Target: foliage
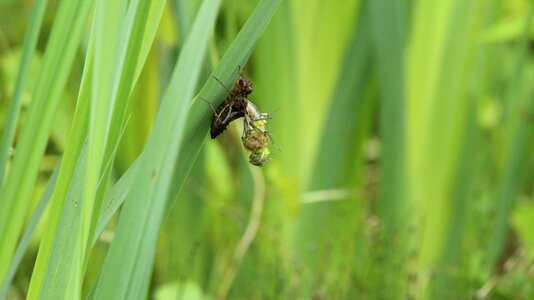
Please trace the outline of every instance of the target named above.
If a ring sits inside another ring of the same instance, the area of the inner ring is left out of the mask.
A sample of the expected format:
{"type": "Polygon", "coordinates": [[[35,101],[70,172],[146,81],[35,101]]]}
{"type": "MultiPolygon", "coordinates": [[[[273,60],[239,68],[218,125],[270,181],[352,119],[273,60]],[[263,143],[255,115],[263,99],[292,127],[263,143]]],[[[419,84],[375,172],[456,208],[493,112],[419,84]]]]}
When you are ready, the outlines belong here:
{"type": "Polygon", "coordinates": [[[534,4],[524,0],[385,1],[219,0],[119,0],[27,1],[3,0],[0,7],[0,299],[132,299],[143,298],[168,299],[378,299],[533,298],[534,136],[534,57],[532,50],[534,4]],[[273,159],[260,168],[248,164],[248,154],[241,144],[242,123],[234,121],[218,139],[205,141],[213,113],[208,101],[216,108],[226,97],[241,67],[255,86],[250,98],[262,112],[273,116],[266,123],[272,136],[269,147],[273,159]]]}

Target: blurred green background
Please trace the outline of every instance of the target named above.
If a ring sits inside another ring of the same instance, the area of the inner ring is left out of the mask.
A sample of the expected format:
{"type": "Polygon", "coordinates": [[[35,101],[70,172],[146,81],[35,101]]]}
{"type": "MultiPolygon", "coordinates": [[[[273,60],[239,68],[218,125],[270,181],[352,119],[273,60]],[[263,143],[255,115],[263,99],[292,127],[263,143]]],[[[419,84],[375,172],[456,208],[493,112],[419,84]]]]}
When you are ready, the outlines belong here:
{"type": "MultiPolygon", "coordinates": [[[[273,137],[270,147],[273,159],[261,168],[250,166],[240,139],[243,124],[237,120],[217,140],[206,139],[174,205],[165,212],[166,218],[159,234],[148,297],[155,299],[534,299],[534,22],[534,3],[524,0],[389,1],[385,0],[283,0],[243,69],[255,88],[250,98],[261,110],[274,116],[267,124],[273,137]]],[[[200,0],[171,0],[166,3],[153,44],[129,102],[127,125],[114,161],[109,187],[113,186],[141,153],[154,122],[162,94],[200,4],[200,0]]],[[[66,146],[76,104],[90,32],[85,30],[59,103],[29,205],[22,218],[27,225],[66,146]]],[[[0,0],[0,131],[3,135],[9,103],[14,92],[23,41],[34,0],[0,0]]],[[[201,83],[209,80],[212,71],[259,1],[223,0],[201,72],[201,83]]],[[[17,128],[24,126],[40,66],[60,1],[49,1],[22,97],[22,108],[17,128]]],[[[7,293],[7,299],[25,299],[42,235],[47,231],[45,211],[7,293]]],[[[83,277],[83,298],[95,281],[114,234],[116,215],[91,251],[83,277]]]]}

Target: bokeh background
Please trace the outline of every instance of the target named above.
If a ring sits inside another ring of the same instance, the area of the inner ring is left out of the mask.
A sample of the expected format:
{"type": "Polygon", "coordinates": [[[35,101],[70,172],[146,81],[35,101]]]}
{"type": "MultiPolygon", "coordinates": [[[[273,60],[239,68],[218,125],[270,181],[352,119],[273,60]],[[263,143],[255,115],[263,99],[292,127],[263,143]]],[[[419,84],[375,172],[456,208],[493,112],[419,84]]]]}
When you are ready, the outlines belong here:
{"type": "MultiPolygon", "coordinates": [[[[217,140],[206,139],[174,205],[169,210],[159,236],[148,298],[162,299],[534,299],[534,53],[532,48],[534,3],[526,0],[374,1],[358,0],[328,1],[313,0],[283,0],[243,70],[255,88],[250,98],[261,110],[274,116],[266,123],[273,136],[270,146],[273,159],[261,168],[251,166],[241,143],[242,122],[237,121],[217,140]]],[[[113,186],[141,153],[153,124],[164,87],[201,1],[197,0],[168,0],[153,44],[129,104],[129,119],[117,153],[109,186],[113,186]]],[[[27,225],[52,173],[63,154],[76,105],[88,36],[84,36],[60,101],[24,221],[27,225]]],[[[0,0],[0,131],[6,121],[9,101],[14,91],[23,40],[33,1],[0,0]]],[[[201,75],[206,80],[259,1],[223,0],[201,75]]],[[[49,1],[22,100],[23,104],[18,126],[23,127],[33,85],[40,79],[37,75],[59,1],[49,1]]],[[[47,224],[41,220],[8,291],[7,299],[25,299],[39,245],[47,224]]],[[[96,278],[114,233],[115,217],[93,248],[83,280],[84,296],[96,278]]]]}

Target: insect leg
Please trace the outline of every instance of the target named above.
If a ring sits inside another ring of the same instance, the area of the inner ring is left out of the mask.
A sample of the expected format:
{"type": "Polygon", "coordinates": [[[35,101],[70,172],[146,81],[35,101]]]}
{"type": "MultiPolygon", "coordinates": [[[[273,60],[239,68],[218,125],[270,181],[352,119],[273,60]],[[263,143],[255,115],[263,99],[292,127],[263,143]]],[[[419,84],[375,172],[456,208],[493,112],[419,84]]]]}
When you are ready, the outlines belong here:
{"type": "Polygon", "coordinates": [[[208,104],[209,106],[212,110],[214,114],[216,114],[216,110],[215,109],[211,103],[212,102],[210,102],[203,98],[199,96],[198,97],[198,98],[208,104]]]}
{"type": "Polygon", "coordinates": [[[265,132],[268,134],[269,141],[270,140],[275,148],[280,152],[282,152],[280,148],[277,145],[274,140],[274,135],[273,135],[268,131],[265,132]]]}
{"type": "Polygon", "coordinates": [[[210,102],[203,98],[199,96],[198,97],[198,98],[207,103],[213,112],[215,117],[216,117],[219,122],[221,122],[220,118],[220,114],[217,113],[211,102],[210,102]]]}
{"type": "Polygon", "coordinates": [[[249,117],[247,120],[250,126],[253,127],[257,128],[257,126],[253,124],[255,123],[253,122],[269,120],[273,117],[268,114],[261,114],[259,118],[253,119],[249,117]]]}
{"type": "Polygon", "coordinates": [[[233,92],[228,89],[219,79],[212,75],[212,76],[220,85],[224,87],[227,92],[233,95],[233,92]]]}
{"type": "Polygon", "coordinates": [[[229,120],[233,117],[233,113],[235,113],[236,112],[232,112],[232,108],[228,103],[225,108],[221,110],[220,115],[229,107],[228,114],[227,112],[226,116],[222,122],[221,120],[221,123],[225,123],[229,122],[229,120]]]}
{"type": "Polygon", "coordinates": [[[243,76],[244,68],[242,68],[239,64],[238,66],[238,70],[237,70],[239,75],[242,77],[245,77],[243,76]]]}

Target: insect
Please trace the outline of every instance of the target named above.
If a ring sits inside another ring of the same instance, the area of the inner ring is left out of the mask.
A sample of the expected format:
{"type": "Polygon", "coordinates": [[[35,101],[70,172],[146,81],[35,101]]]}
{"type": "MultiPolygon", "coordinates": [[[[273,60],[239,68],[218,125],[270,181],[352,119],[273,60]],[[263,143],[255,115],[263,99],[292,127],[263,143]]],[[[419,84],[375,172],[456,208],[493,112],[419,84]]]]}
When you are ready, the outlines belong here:
{"type": "Polygon", "coordinates": [[[247,98],[253,91],[251,82],[243,76],[239,70],[239,77],[231,91],[218,79],[214,77],[228,92],[228,95],[224,102],[215,110],[209,102],[208,103],[214,112],[211,124],[210,133],[212,140],[225,130],[229,123],[244,116],[242,140],[244,147],[251,152],[249,159],[250,163],[257,166],[261,166],[271,159],[270,152],[268,148],[269,142],[272,137],[266,126],[267,120],[272,118],[269,114],[261,113],[255,105],[247,98]]]}
{"type": "Polygon", "coordinates": [[[249,101],[247,108],[247,112],[245,116],[243,134],[241,138],[244,146],[248,150],[252,152],[249,157],[249,162],[254,165],[261,166],[271,159],[270,152],[268,148],[269,142],[272,138],[271,134],[267,129],[267,120],[272,118],[269,114],[264,113],[260,113],[256,106],[251,102],[249,101]]]}
{"type": "Polygon", "coordinates": [[[248,150],[254,152],[258,151],[263,148],[267,148],[271,136],[269,132],[266,127],[266,120],[271,119],[271,115],[264,113],[260,113],[257,108],[253,103],[249,101],[247,108],[247,112],[245,115],[243,134],[241,138],[244,146],[248,150]]]}
{"type": "Polygon", "coordinates": [[[259,129],[258,127],[248,127],[244,132],[242,137],[242,141],[245,148],[250,151],[254,152],[259,150],[268,146],[270,135],[268,131],[259,129]]]}
{"type": "Polygon", "coordinates": [[[270,160],[271,160],[270,153],[269,149],[266,147],[251,153],[249,157],[249,162],[254,165],[259,166],[261,166],[270,160]]]}
{"type": "MultiPolygon", "coordinates": [[[[247,79],[240,72],[240,76],[231,91],[227,89],[229,94],[223,103],[219,106],[217,110],[214,110],[214,116],[211,123],[210,135],[213,140],[215,138],[225,130],[228,124],[234,120],[245,116],[247,107],[250,102],[247,97],[252,91],[252,83],[247,79]]],[[[214,77],[222,86],[226,88],[223,83],[214,77]]]]}

